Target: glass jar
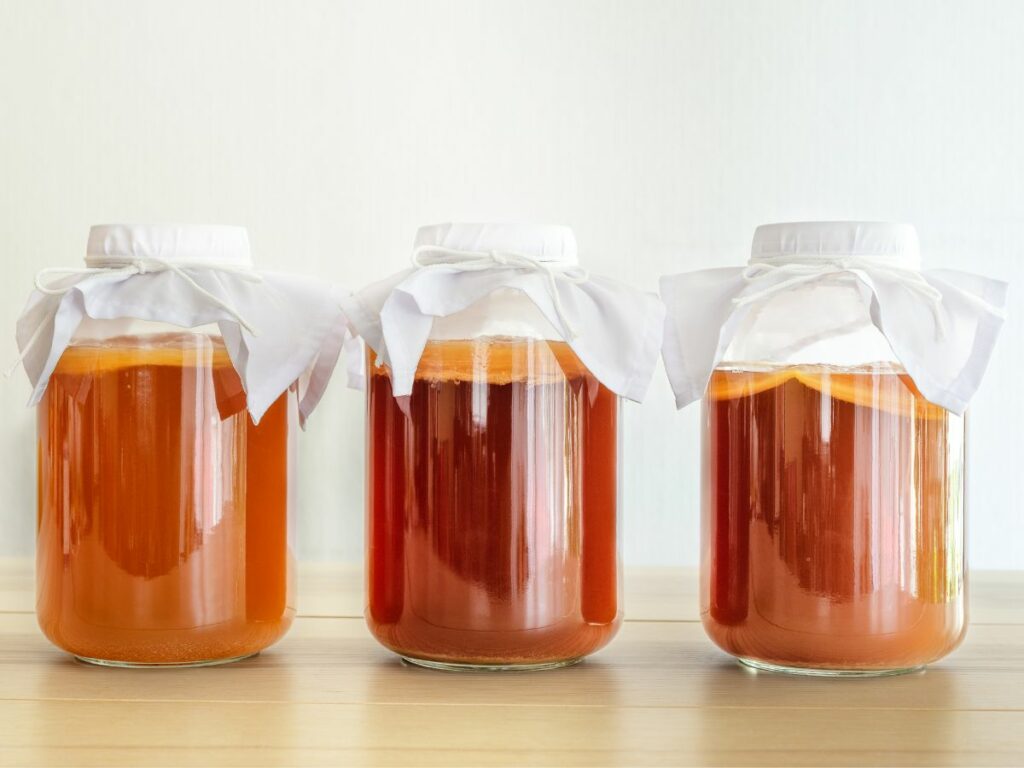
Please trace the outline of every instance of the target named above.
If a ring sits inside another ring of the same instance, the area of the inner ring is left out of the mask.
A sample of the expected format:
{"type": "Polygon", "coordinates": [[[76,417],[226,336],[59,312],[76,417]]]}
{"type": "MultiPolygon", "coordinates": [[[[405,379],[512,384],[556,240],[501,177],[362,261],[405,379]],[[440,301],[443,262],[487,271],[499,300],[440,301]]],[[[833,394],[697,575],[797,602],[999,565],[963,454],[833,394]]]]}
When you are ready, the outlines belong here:
{"type": "Polygon", "coordinates": [[[503,287],[460,312],[435,319],[408,398],[395,398],[389,367],[374,365],[375,351],[369,350],[367,432],[368,490],[367,621],[374,638],[412,663],[437,668],[537,669],[572,664],[609,643],[621,624],[621,571],[619,563],[619,399],[586,368],[531,301],[519,291],[503,287]]]}
{"type": "MultiPolygon", "coordinates": [[[[703,624],[712,641],[752,668],[822,675],[892,674],[917,669],[952,652],[966,631],[964,521],[965,419],[927,400],[898,361],[887,338],[874,325],[859,282],[841,269],[822,279],[795,282],[752,305],[713,372],[703,400],[703,456],[701,605],[703,624]]],[[[815,233],[797,229],[793,237],[814,254],[815,233]]]]}
{"type": "Polygon", "coordinates": [[[154,322],[86,319],[61,356],[38,407],[38,496],[37,615],[42,630],[54,644],[85,661],[108,665],[197,665],[226,662],[255,654],[284,636],[294,617],[294,571],[290,523],[295,504],[294,464],[298,419],[295,387],[280,395],[256,426],[248,413],[246,394],[215,325],[190,330],[154,322]]]}

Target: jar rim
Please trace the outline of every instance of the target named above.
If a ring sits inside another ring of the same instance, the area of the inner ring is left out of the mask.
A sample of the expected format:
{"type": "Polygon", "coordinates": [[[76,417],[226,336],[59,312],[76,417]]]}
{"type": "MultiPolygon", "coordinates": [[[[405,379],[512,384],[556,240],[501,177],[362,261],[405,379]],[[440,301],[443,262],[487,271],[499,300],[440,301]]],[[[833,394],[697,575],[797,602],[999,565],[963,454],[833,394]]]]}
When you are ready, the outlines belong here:
{"type": "Polygon", "coordinates": [[[904,223],[851,221],[819,221],[764,224],[755,229],[751,250],[750,264],[802,262],[813,261],[832,261],[844,259],[865,259],[901,268],[917,270],[921,268],[920,246],[916,230],[913,225],[904,223]]]}

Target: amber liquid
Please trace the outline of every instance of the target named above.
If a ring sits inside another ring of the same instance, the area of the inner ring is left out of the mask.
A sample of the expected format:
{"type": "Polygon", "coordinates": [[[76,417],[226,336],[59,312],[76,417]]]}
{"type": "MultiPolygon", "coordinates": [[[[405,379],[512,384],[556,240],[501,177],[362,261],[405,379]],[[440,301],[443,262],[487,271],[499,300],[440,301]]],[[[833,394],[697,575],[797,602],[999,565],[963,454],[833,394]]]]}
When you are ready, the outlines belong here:
{"type": "Polygon", "coordinates": [[[388,369],[371,367],[368,403],[368,626],[381,643],[409,659],[492,666],[547,664],[578,659],[606,645],[620,624],[617,548],[617,460],[618,398],[591,376],[564,342],[480,340],[480,342],[429,342],[420,363],[412,393],[405,406],[394,398],[388,369]]]}
{"type": "Polygon", "coordinates": [[[734,656],[780,666],[840,670],[896,670],[920,666],[946,655],[959,643],[965,630],[963,524],[963,420],[924,400],[905,373],[878,366],[854,370],[802,367],[760,371],[717,370],[712,377],[705,402],[703,623],[713,642],[734,656]]]}
{"type": "Polygon", "coordinates": [[[168,334],[72,346],[62,356],[38,410],[38,502],[37,613],[43,631],[54,644],[80,657],[124,663],[179,664],[229,659],[255,653],[282,637],[293,619],[292,559],[288,531],[293,426],[297,417],[294,394],[284,393],[255,427],[245,408],[245,393],[222,344],[196,334],[168,334]]]}

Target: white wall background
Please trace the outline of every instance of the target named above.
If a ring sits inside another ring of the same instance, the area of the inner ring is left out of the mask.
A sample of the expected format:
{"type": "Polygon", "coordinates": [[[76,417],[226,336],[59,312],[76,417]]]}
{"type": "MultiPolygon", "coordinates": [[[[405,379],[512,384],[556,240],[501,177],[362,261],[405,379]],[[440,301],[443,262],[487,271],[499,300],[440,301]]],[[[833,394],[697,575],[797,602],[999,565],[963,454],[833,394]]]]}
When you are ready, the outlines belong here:
{"type": "MultiPolygon", "coordinates": [[[[743,261],[756,224],[781,220],[855,218],[916,222],[930,264],[982,271],[1024,285],[1024,2],[739,1],[481,0],[417,2],[0,1],[0,327],[0,362],[16,358],[12,326],[38,268],[80,263],[89,224],[124,220],[245,224],[261,265],[307,272],[355,286],[404,266],[416,225],[447,220],[534,220],[574,226],[587,267],[653,290],[658,274],[743,261]]],[[[629,562],[695,564],[697,556],[697,409],[676,413],[661,371],[646,404],[627,408],[626,552],[629,562]]],[[[974,566],[1023,569],[1022,318],[1015,308],[973,411],[971,424],[970,543],[974,566]]],[[[309,559],[359,560],[362,552],[362,400],[337,380],[302,441],[301,554],[309,559]]],[[[30,553],[34,526],[34,427],[26,380],[20,371],[0,388],[0,555],[30,553]]]]}

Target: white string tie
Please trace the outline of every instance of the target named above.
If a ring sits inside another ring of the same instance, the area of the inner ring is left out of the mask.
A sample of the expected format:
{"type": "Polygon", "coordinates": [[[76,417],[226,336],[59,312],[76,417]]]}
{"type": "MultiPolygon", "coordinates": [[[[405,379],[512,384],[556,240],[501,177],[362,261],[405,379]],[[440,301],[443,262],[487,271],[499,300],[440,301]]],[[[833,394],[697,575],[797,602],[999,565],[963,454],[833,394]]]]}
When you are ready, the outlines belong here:
{"type": "MultiPolygon", "coordinates": [[[[249,268],[211,263],[169,262],[157,258],[150,257],[122,262],[113,260],[104,266],[89,266],[78,268],[46,268],[38,272],[34,281],[35,287],[42,295],[61,296],[72,290],[79,281],[57,286],[52,282],[46,283],[46,277],[58,276],[55,282],[63,282],[62,277],[86,277],[99,274],[131,276],[170,271],[180,276],[198,293],[228,313],[254,337],[259,333],[234,307],[203,287],[184,270],[191,269],[214,270],[235,275],[251,282],[262,283],[262,275],[249,268]]],[[[8,379],[20,365],[41,336],[44,325],[40,325],[29,339],[15,363],[3,373],[8,379]]]]}
{"type": "Polygon", "coordinates": [[[259,335],[254,327],[231,305],[203,287],[185,271],[190,269],[214,270],[231,274],[251,282],[263,282],[259,273],[249,268],[207,263],[173,262],[149,257],[125,262],[110,262],[109,266],[89,266],[81,268],[46,268],[37,273],[35,280],[35,286],[38,291],[47,295],[63,295],[70,291],[76,283],[58,286],[44,282],[48,275],[73,276],[87,276],[99,274],[132,276],[169,271],[173,272],[182,278],[198,293],[231,315],[244,328],[252,335],[259,335]]]}
{"type": "Polygon", "coordinates": [[[555,313],[570,341],[576,339],[579,334],[566,314],[558,288],[558,280],[580,285],[589,279],[588,273],[577,265],[543,261],[522,253],[501,251],[466,251],[431,245],[420,245],[413,251],[412,264],[418,268],[446,267],[468,272],[492,269],[513,269],[539,273],[546,276],[546,285],[554,307],[555,313]]]}
{"type": "MultiPolygon", "coordinates": [[[[802,258],[791,256],[787,256],[774,260],[758,261],[747,266],[742,273],[743,279],[752,284],[770,275],[784,274],[790,276],[781,281],[763,286],[758,290],[733,299],[733,304],[737,307],[747,306],[780,292],[796,287],[817,282],[829,277],[839,275],[882,275],[895,279],[908,289],[918,294],[928,305],[934,317],[937,338],[942,339],[946,332],[946,322],[942,310],[942,295],[940,291],[928,283],[922,273],[916,270],[899,267],[873,258],[852,256],[824,260],[819,257],[802,258]]],[[[977,300],[993,311],[999,312],[982,300],[977,300]]]]}

